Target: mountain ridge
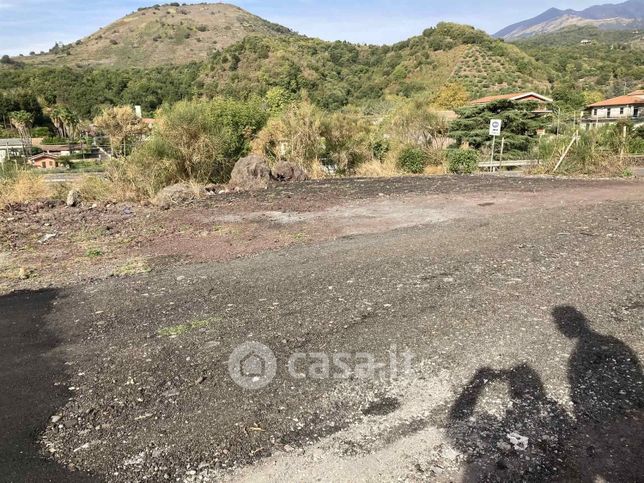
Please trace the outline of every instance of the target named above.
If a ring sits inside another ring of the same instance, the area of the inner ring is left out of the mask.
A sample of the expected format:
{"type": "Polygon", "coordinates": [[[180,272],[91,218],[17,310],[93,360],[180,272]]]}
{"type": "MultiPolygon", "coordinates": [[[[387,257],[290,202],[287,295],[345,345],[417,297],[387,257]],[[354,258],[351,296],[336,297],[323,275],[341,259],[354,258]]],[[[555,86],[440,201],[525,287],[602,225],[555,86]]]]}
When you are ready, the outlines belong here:
{"type": "Polygon", "coordinates": [[[629,0],[619,4],[606,4],[592,6],[580,11],[569,9],[563,10],[556,8],[551,8],[537,16],[511,25],[497,32],[494,36],[508,40],[515,40],[552,32],[573,26],[593,26],[606,30],[644,27],[644,0],[629,0]]]}

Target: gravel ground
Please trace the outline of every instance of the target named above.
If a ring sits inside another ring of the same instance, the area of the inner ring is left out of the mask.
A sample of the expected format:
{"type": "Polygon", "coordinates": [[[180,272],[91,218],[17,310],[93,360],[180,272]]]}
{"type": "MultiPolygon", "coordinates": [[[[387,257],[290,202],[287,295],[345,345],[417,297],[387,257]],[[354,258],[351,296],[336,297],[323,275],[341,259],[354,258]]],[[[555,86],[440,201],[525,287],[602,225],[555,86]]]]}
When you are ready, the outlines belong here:
{"type": "Polygon", "coordinates": [[[25,350],[32,357],[7,356],[3,364],[21,364],[50,374],[40,384],[19,373],[4,382],[20,397],[7,399],[6,417],[27,413],[35,393],[40,398],[48,385],[58,396],[24,424],[39,436],[7,447],[0,465],[28,476],[48,473],[35,463],[34,447],[66,476],[51,472],[51,480],[88,476],[109,481],[180,480],[188,481],[439,480],[443,481],[576,480],[637,481],[644,472],[644,380],[639,360],[644,352],[643,185],[636,182],[481,178],[359,181],[338,189],[339,198],[324,200],[324,188],[291,187],[291,199],[265,191],[227,211],[219,207],[213,216],[235,216],[235,223],[246,223],[266,206],[281,215],[257,223],[263,226],[289,226],[293,216],[312,234],[308,240],[268,252],[263,244],[251,256],[214,262],[165,266],[133,277],[89,281],[67,288],[0,297],[3,324],[40,323],[36,332],[46,343],[25,350]],[[237,385],[229,375],[229,359],[234,349],[246,342],[260,342],[271,349],[276,359],[274,380],[254,391],[237,385]],[[330,378],[311,362],[321,361],[319,354],[348,354],[349,371],[333,365],[330,378]],[[373,374],[360,374],[365,352],[384,365],[373,374]],[[315,201],[298,209],[287,201],[304,196],[315,201]],[[298,353],[298,371],[289,371],[288,360],[298,353]]]}

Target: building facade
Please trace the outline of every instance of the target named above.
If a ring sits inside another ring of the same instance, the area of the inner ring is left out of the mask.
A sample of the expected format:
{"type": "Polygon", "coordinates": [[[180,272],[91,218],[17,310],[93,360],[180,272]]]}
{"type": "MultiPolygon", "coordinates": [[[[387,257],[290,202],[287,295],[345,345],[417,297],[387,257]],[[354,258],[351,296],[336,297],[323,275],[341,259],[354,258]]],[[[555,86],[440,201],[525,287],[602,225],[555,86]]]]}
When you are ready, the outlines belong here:
{"type": "Polygon", "coordinates": [[[635,126],[644,125],[644,90],[638,90],[623,96],[620,96],[589,105],[585,110],[581,125],[586,130],[605,125],[615,124],[620,121],[631,121],[635,126]]]}
{"type": "Polygon", "coordinates": [[[36,155],[29,158],[29,162],[34,168],[45,169],[53,169],[63,167],[63,164],[58,160],[59,156],[55,154],[43,153],[36,155]]]}
{"type": "Polygon", "coordinates": [[[8,159],[13,157],[22,155],[23,151],[23,144],[21,139],[13,138],[8,138],[6,139],[0,139],[0,163],[4,162],[8,159]]]}

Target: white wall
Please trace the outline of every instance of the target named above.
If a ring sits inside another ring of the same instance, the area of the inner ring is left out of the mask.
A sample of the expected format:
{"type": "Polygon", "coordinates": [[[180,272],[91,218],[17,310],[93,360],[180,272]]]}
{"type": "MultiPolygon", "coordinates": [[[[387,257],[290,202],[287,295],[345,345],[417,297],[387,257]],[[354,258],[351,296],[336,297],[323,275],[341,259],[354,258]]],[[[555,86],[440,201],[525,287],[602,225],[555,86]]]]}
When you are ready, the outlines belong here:
{"type": "MultiPolygon", "coordinates": [[[[603,107],[604,108],[591,109],[590,116],[592,118],[609,118],[613,119],[618,118],[633,117],[635,108],[632,106],[616,106],[610,108],[610,116],[609,113],[609,108],[603,107]],[[623,109],[623,112],[620,110],[623,109]]],[[[644,106],[640,106],[639,110],[641,116],[644,112],[644,106]]]]}

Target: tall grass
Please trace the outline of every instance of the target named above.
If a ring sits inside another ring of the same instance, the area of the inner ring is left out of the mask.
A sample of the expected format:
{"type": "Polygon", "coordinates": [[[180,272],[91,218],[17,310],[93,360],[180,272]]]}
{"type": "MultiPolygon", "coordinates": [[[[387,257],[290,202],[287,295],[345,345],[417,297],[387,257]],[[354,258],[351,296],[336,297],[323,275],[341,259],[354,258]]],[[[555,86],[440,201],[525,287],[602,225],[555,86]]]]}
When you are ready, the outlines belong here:
{"type": "Polygon", "coordinates": [[[52,197],[55,194],[53,188],[45,182],[43,178],[32,172],[20,170],[11,175],[0,179],[0,209],[4,208],[8,205],[19,203],[27,203],[52,197]]]}
{"type": "Polygon", "coordinates": [[[622,155],[625,151],[624,146],[616,134],[615,129],[610,128],[581,132],[572,145],[555,173],[555,168],[573,140],[573,136],[563,136],[559,138],[542,139],[538,147],[538,154],[541,164],[532,169],[532,173],[549,174],[575,174],[601,176],[620,176],[625,172],[627,167],[625,159],[622,155]]]}

